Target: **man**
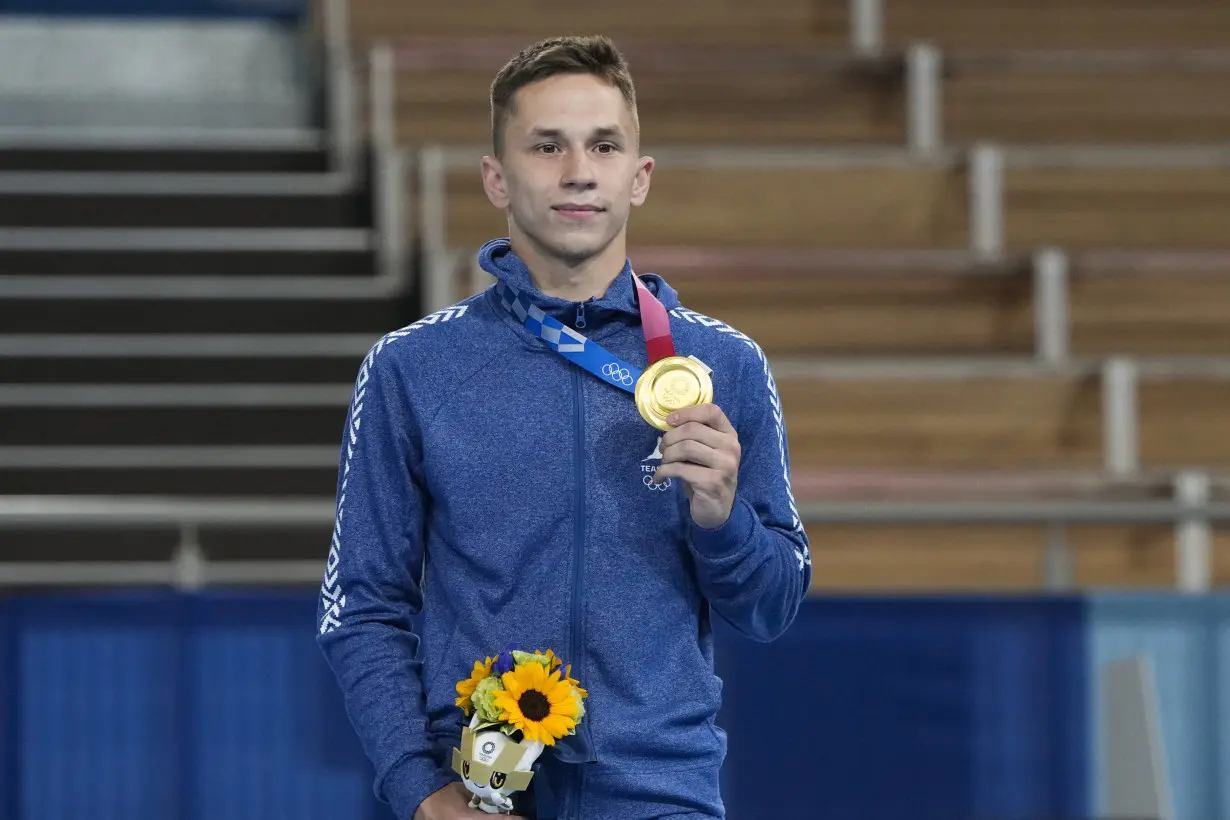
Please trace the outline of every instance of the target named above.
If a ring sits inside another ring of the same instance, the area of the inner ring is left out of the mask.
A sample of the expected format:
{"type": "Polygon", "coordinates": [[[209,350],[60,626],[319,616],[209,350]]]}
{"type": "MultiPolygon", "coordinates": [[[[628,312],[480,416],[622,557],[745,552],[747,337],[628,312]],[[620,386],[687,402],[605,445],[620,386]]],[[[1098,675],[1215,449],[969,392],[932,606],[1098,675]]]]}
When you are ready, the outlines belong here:
{"type": "Polygon", "coordinates": [[[681,307],[676,294],[658,275],[634,274],[625,254],[629,209],[646,201],[654,161],[640,155],[634,87],[623,58],[608,40],[594,37],[545,40],[516,56],[498,73],[491,90],[493,154],[482,161],[482,181],[491,203],[507,214],[509,237],[483,246],[480,263],[499,280],[491,289],[380,339],[361,366],[345,427],[335,526],[318,613],[320,645],[344,692],[346,708],[376,771],[376,790],[403,820],[480,817],[449,765],[463,720],[455,687],[478,661],[512,644],[557,652],[589,695],[577,735],[548,748],[518,814],[541,812],[548,792],[560,819],[723,818],[719,779],[727,738],[715,722],[722,687],[713,670],[710,608],[754,640],[772,641],[790,625],[811,581],[808,542],[790,494],[787,449],[778,396],[762,351],[742,333],[681,307]],[[711,372],[713,396],[657,418],[632,391],[633,373],[676,347],[685,380],[711,372]]]}

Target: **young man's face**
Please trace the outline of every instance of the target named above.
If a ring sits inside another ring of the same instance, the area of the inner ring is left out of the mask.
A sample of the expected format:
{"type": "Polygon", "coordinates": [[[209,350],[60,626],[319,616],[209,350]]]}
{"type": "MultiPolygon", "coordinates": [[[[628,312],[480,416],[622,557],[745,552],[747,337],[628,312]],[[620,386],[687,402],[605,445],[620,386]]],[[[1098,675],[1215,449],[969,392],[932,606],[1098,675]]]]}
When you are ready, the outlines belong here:
{"type": "Polygon", "coordinates": [[[491,202],[508,213],[513,234],[520,233],[546,255],[574,266],[602,252],[623,234],[631,207],[641,205],[647,196],[653,160],[638,156],[639,143],[630,110],[618,89],[591,75],[571,74],[552,77],[520,89],[515,96],[513,111],[504,129],[503,157],[484,161],[484,183],[491,202]]]}

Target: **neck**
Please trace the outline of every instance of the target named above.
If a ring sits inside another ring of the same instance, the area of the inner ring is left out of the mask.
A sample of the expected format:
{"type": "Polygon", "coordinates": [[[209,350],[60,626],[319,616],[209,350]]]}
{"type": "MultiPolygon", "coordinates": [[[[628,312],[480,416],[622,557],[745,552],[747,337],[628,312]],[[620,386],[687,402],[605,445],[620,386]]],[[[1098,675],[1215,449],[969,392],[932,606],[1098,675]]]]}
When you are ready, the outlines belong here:
{"type": "Polygon", "coordinates": [[[611,243],[600,253],[574,264],[546,254],[533,241],[513,235],[510,239],[513,251],[527,265],[535,286],[544,295],[576,302],[602,297],[623,269],[626,261],[626,249],[622,237],[611,243]]]}

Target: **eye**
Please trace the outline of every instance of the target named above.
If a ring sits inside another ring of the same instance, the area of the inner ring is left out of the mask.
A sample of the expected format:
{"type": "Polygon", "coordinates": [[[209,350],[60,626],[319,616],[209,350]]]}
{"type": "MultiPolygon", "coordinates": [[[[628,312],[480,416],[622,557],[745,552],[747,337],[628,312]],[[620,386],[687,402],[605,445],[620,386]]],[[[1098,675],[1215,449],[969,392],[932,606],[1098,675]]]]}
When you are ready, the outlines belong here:
{"type": "Polygon", "coordinates": [[[467,760],[463,760],[462,763],[463,777],[470,780],[470,762],[467,760]]]}
{"type": "Polygon", "coordinates": [[[538,147],[538,152],[548,154],[553,154],[558,152],[558,146],[553,144],[545,144],[538,147]]]}
{"type": "Polygon", "coordinates": [[[493,772],[491,779],[491,786],[495,789],[501,789],[505,785],[507,778],[506,773],[500,772],[493,772]]]}
{"type": "Polygon", "coordinates": [[[602,143],[596,146],[600,153],[613,153],[617,151],[618,147],[613,144],[609,143],[602,143]]]}

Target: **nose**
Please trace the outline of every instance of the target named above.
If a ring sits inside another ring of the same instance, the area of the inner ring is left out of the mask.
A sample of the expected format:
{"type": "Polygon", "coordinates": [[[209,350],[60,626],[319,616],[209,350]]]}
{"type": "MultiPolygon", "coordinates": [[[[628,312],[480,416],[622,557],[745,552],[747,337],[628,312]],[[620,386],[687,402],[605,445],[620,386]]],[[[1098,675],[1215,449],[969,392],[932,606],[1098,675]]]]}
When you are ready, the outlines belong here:
{"type": "Polygon", "coordinates": [[[584,151],[571,151],[565,163],[561,184],[564,188],[586,190],[592,188],[596,185],[596,181],[591,160],[588,153],[584,151]]]}

